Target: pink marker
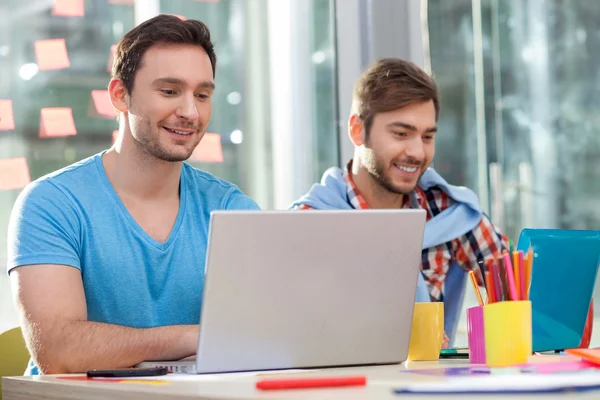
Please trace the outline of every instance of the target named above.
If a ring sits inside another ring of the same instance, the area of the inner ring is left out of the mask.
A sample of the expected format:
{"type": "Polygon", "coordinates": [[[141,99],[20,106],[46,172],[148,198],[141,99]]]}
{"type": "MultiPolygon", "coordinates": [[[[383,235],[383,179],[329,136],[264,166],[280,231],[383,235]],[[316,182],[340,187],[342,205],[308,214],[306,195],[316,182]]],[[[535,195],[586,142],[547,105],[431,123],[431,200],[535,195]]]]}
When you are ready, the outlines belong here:
{"type": "Polygon", "coordinates": [[[511,262],[509,253],[506,250],[503,254],[503,258],[505,263],[508,282],[509,286],[510,296],[512,300],[519,300],[519,297],[516,286],[515,281],[512,264],[511,262]]]}

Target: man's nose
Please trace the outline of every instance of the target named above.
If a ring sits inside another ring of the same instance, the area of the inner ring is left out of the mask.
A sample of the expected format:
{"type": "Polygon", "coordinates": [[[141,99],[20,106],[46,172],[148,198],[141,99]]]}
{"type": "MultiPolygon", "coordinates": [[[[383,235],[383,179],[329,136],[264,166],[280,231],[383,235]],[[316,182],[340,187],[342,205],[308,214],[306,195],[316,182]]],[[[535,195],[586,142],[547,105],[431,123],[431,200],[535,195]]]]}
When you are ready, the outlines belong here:
{"type": "Polygon", "coordinates": [[[405,155],[413,159],[417,162],[422,162],[425,156],[424,145],[422,139],[419,135],[416,135],[408,142],[405,151],[405,155]]]}
{"type": "Polygon", "coordinates": [[[177,111],[177,116],[191,121],[195,121],[199,115],[197,110],[196,99],[193,95],[184,95],[177,111]]]}

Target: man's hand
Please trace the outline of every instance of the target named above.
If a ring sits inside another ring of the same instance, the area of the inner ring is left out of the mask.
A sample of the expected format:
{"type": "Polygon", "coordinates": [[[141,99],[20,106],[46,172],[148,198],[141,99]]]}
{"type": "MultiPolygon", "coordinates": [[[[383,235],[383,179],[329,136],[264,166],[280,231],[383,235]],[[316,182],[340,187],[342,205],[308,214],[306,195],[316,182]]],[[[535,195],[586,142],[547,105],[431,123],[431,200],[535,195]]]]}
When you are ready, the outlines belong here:
{"type": "Polygon", "coordinates": [[[84,372],[91,369],[110,369],[130,367],[140,362],[148,360],[177,360],[194,354],[197,348],[199,325],[178,325],[141,329],[88,321],[85,295],[80,271],[76,268],[62,265],[37,265],[19,267],[11,271],[10,276],[16,303],[19,310],[25,339],[32,357],[43,373],[65,373],[84,372]]]}
{"type": "Polygon", "coordinates": [[[442,344],[442,349],[446,349],[448,348],[450,339],[449,338],[446,334],[445,332],[444,334],[442,344]]]}

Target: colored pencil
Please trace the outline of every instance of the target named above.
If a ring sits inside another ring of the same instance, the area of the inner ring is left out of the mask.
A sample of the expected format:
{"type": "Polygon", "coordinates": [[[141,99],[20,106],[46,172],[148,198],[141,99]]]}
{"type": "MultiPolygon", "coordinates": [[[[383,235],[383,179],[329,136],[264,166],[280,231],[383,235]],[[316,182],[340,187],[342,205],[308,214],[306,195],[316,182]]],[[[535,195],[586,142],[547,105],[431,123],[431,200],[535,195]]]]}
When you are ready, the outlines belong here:
{"type": "Polygon", "coordinates": [[[519,300],[515,283],[514,275],[509,253],[506,250],[503,254],[504,263],[505,263],[508,285],[511,300],[519,300]]]}
{"type": "MultiPolygon", "coordinates": [[[[505,300],[505,294],[503,284],[503,275],[499,263],[494,262],[493,264],[494,278],[495,285],[494,287],[496,295],[496,300],[497,302],[505,300]]],[[[502,260],[499,258],[499,262],[502,260]]]]}
{"type": "Polygon", "coordinates": [[[484,305],[482,297],[479,288],[475,274],[473,270],[469,270],[469,276],[473,285],[478,302],[480,306],[484,305]]]}
{"type": "Polygon", "coordinates": [[[514,277],[517,295],[518,298],[513,300],[518,300],[522,299],[520,291],[521,283],[522,278],[521,275],[519,267],[519,263],[518,252],[513,250],[512,255],[512,261],[514,277]]]}
{"type": "Polygon", "coordinates": [[[533,260],[534,256],[533,249],[530,247],[527,254],[526,272],[527,282],[526,286],[527,292],[527,299],[531,298],[530,297],[530,292],[532,279],[533,267],[533,260]]]}
{"type": "Polygon", "coordinates": [[[495,301],[494,298],[494,290],[493,285],[491,281],[490,275],[490,271],[485,271],[484,275],[485,275],[486,286],[486,290],[487,294],[486,304],[492,303],[495,301]]]}
{"type": "Polygon", "coordinates": [[[520,281],[520,286],[518,289],[520,292],[520,299],[523,300],[527,300],[526,284],[527,278],[525,270],[524,259],[524,254],[522,250],[518,250],[518,266],[519,274],[521,278],[520,281]]]}

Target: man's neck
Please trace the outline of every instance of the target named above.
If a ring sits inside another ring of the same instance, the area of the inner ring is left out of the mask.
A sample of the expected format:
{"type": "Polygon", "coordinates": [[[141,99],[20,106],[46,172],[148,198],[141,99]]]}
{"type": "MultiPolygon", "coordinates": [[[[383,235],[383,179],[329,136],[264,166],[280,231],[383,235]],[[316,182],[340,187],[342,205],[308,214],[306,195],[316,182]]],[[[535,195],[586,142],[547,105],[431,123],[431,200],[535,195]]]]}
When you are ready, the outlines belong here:
{"type": "Polygon", "coordinates": [[[391,209],[402,208],[404,203],[404,195],[392,193],[385,188],[378,182],[374,179],[361,162],[355,158],[352,163],[351,169],[349,172],[354,183],[370,208],[377,209],[391,209]]]}
{"type": "Polygon", "coordinates": [[[139,147],[132,137],[124,138],[121,133],[118,140],[113,147],[104,154],[102,161],[108,178],[116,192],[122,195],[139,199],[151,199],[156,200],[169,199],[179,195],[179,186],[182,162],[169,162],[161,160],[149,154],[139,147]]]}

